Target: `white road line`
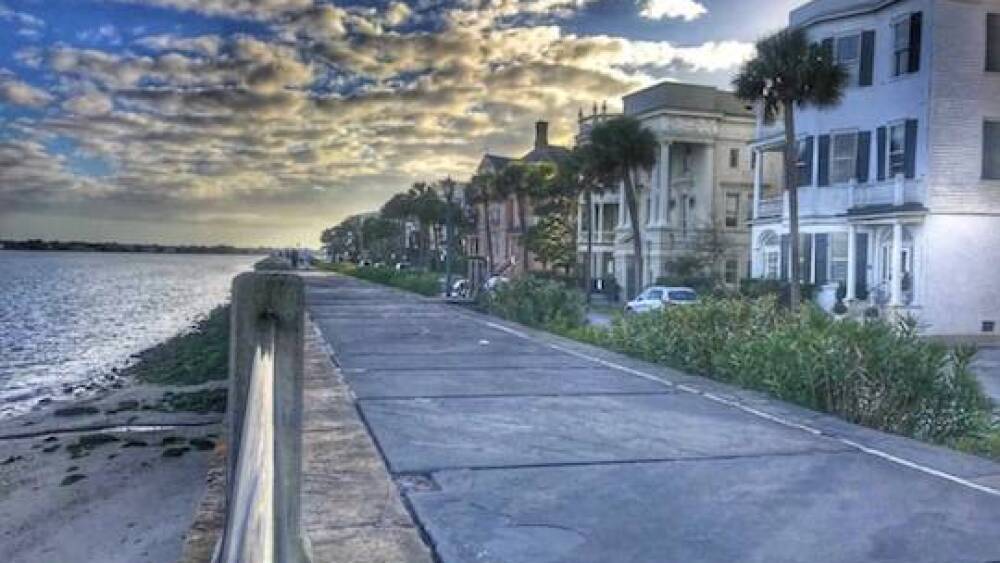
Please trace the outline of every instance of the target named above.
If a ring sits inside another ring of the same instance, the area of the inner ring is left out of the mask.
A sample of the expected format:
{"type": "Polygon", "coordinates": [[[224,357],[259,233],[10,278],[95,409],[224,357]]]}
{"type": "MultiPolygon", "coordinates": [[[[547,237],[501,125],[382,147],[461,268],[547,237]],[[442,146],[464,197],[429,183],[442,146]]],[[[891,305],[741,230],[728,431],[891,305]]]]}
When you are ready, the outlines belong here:
{"type": "MultiPolygon", "coordinates": [[[[684,384],[677,384],[647,373],[555,344],[543,343],[550,348],[586,360],[685,392],[703,397],[714,402],[738,409],[749,414],[784,426],[831,439],[863,453],[918,471],[930,476],[945,480],[964,487],[1000,498],[999,490],[899,457],[878,449],[869,447],[849,439],[829,435],[818,429],[783,418],[717,395],[699,390],[684,384]]],[[[497,323],[482,321],[487,326],[526,340],[533,340],[529,334],[497,323]]]]}

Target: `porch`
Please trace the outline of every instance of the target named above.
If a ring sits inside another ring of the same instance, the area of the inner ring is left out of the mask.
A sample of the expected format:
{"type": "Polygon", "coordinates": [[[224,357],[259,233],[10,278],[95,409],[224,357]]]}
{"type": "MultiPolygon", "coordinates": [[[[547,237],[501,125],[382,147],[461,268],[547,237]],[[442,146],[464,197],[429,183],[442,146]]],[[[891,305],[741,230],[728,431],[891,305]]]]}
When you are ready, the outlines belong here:
{"type": "MultiPolygon", "coordinates": [[[[804,224],[800,238],[800,281],[817,286],[817,301],[828,310],[836,303],[838,287],[843,287],[842,294],[845,304],[861,310],[874,307],[884,312],[919,312],[922,302],[921,259],[922,216],[918,214],[906,215],[897,214],[892,216],[865,216],[830,224],[804,224]]],[[[790,237],[783,226],[754,229],[753,277],[786,280],[791,278],[790,237]]]]}

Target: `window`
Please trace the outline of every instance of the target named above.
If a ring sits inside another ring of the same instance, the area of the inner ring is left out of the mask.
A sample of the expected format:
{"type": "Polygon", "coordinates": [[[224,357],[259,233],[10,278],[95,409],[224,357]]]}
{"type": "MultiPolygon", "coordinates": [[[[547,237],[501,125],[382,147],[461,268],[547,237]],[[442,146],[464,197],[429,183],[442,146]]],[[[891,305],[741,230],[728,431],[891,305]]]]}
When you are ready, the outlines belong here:
{"type": "Polygon", "coordinates": [[[738,261],[734,259],[728,259],[725,261],[724,272],[724,279],[726,284],[734,285],[737,283],[739,272],[739,268],[738,261]]]}
{"type": "Polygon", "coordinates": [[[847,183],[856,177],[857,165],[858,143],[858,137],[857,132],[834,134],[832,138],[831,161],[831,178],[832,183],[837,184],[847,183]]]}
{"type": "Polygon", "coordinates": [[[983,147],[983,179],[1000,180],[1000,121],[986,121],[984,124],[983,147]]]}
{"type": "Polygon", "coordinates": [[[850,35],[836,38],[836,59],[839,64],[843,66],[850,76],[848,84],[856,86],[859,82],[860,56],[861,46],[861,35],[850,35]]]}
{"type": "Polygon", "coordinates": [[[834,233],[830,235],[829,254],[829,266],[828,279],[833,281],[847,282],[848,265],[848,237],[846,233],[834,233]]]}
{"type": "Polygon", "coordinates": [[[739,167],[740,152],[739,149],[730,149],[729,162],[730,168],[734,169],[739,167]]]}
{"type": "Polygon", "coordinates": [[[899,76],[911,72],[910,65],[911,41],[911,18],[907,17],[893,24],[893,43],[894,47],[893,54],[893,76],[899,76]]]}
{"type": "Polygon", "coordinates": [[[643,300],[646,301],[662,301],[664,293],[663,290],[655,289],[651,289],[644,295],[643,300]]]}
{"type": "Polygon", "coordinates": [[[986,71],[991,72],[1000,72],[1000,14],[992,14],[987,14],[986,47],[986,71]]]}
{"type": "Polygon", "coordinates": [[[905,174],[906,162],[905,154],[906,146],[906,133],[905,122],[888,126],[887,140],[888,146],[886,168],[888,172],[888,178],[893,178],[898,174],[905,174]]]}
{"type": "Polygon", "coordinates": [[[737,193],[727,193],[725,201],[725,227],[734,228],[739,226],[739,215],[740,195],[737,193]]]}
{"type": "Polygon", "coordinates": [[[812,137],[808,137],[798,141],[798,159],[796,165],[799,182],[799,186],[808,186],[812,184],[812,137]]]}
{"type": "Polygon", "coordinates": [[[776,248],[767,248],[764,253],[765,259],[765,278],[770,279],[778,279],[780,276],[780,251],[776,248]]]}
{"type": "Polygon", "coordinates": [[[674,291],[669,291],[668,296],[669,300],[673,301],[692,302],[697,301],[697,295],[694,291],[688,290],[672,290],[674,291]]]}

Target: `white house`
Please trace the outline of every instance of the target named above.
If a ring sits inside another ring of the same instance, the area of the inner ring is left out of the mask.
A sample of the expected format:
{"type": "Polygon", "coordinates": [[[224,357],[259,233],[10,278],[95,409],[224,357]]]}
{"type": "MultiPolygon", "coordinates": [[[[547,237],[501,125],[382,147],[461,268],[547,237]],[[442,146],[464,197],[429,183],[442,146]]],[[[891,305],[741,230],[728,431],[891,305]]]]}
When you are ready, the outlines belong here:
{"type": "MultiPolygon", "coordinates": [[[[659,143],[656,166],[639,178],[638,194],[644,251],[644,280],[637,284],[631,266],[634,254],[630,222],[621,187],[595,197],[589,211],[581,197],[578,246],[581,257],[585,256],[589,228],[593,231],[594,251],[592,271],[596,279],[613,276],[629,296],[663,276],[672,275],[671,265],[683,256],[701,259],[707,270],[732,284],[749,275],[749,227],[754,163],[747,145],[754,137],[756,122],[752,110],[730,93],[706,86],[666,82],[626,95],[623,100],[625,114],[636,118],[656,135],[659,143]]],[[[595,112],[590,116],[581,116],[577,143],[585,143],[594,124],[614,116],[595,112]]]]}
{"type": "MultiPolygon", "coordinates": [[[[1000,0],[814,0],[792,11],[789,24],[805,28],[813,40],[827,44],[850,72],[851,80],[842,104],[830,110],[799,109],[795,117],[799,151],[799,199],[802,236],[803,278],[816,284],[845,283],[847,300],[859,307],[875,306],[885,314],[910,314],[919,320],[925,333],[960,335],[995,332],[1000,315],[1000,0]]],[[[757,277],[788,277],[788,202],[758,175],[752,232],[753,274],[757,277]]],[[[781,128],[760,123],[752,148],[767,166],[780,166],[783,135],[781,128]]]]}

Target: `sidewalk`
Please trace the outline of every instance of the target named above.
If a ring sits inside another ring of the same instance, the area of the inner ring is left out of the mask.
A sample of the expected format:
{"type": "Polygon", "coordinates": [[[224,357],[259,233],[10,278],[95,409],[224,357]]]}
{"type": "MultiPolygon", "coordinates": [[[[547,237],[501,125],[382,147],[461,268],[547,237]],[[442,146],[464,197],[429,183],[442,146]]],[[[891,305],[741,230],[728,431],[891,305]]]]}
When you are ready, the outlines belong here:
{"type": "Polygon", "coordinates": [[[411,511],[442,562],[572,563],[784,561],[825,562],[889,561],[923,562],[1000,560],[1000,465],[870,430],[707,380],[690,376],[347,277],[309,277],[308,307],[355,396],[356,403],[411,511]]]}

